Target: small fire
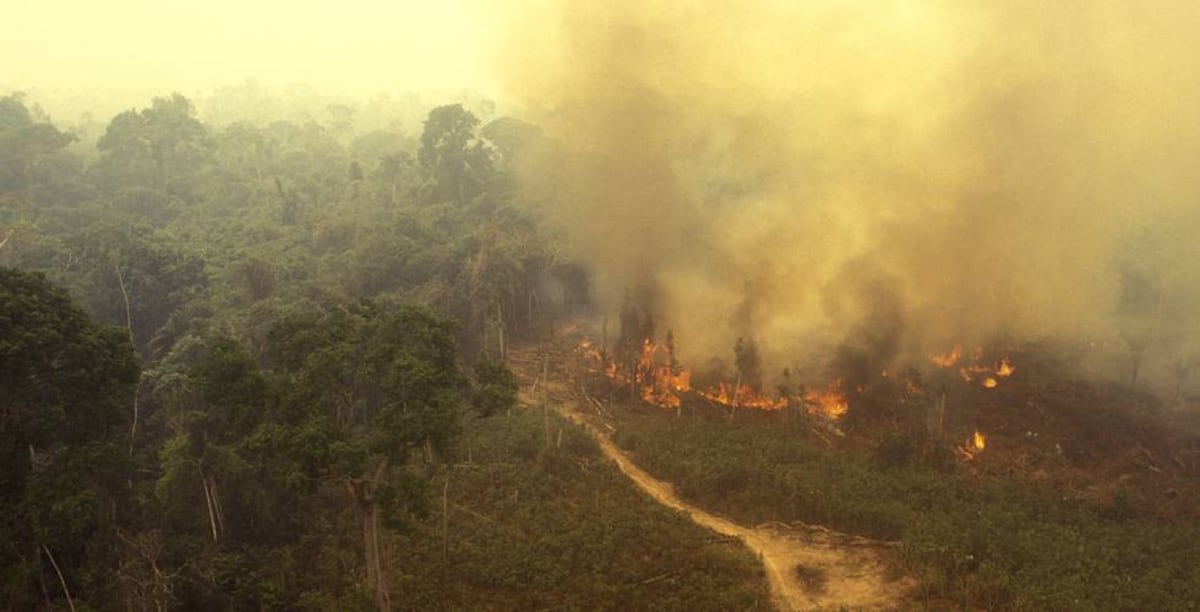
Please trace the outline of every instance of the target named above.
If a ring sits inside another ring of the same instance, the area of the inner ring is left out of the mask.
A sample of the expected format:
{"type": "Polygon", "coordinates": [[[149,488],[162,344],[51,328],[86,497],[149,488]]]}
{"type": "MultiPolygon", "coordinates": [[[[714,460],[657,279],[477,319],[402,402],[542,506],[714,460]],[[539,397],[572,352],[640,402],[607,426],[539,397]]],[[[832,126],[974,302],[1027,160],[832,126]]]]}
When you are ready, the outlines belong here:
{"type": "Polygon", "coordinates": [[[602,355],[600,351],[590,340],[584,339],[576,346],[576,350],[581,353],[587,358],[598,362],[602,360],[602,355]]]}
{"type": "MultiPolygon", "coordinates": [[[[981,364],[984,352],[981,346],[975,350],[973,362],[961,365],[958,369],[959,376],[966,382],[970,383],[978,380],[982,387],[989,389],[996,388],[999,384],[999,378],[1005,378],[1010,376],[1015,372],[1015,368],[1007,357],[1002,358],[1000,362],[994,367],[981,364]]],[[[930,361],[939,368],[948,369],[957,364],[962,357],[962,345],[958,344],[950,352],[942,354],[934,354],[930,356],[930,361]]]]}
{"type": "Polygon", "coordinates": [[[982,374],[987,374],[991,373],[991,369],[985,366],[972,364],[960,368],[959,373],[965,382],[971,382],[976,377],[982,374]]]}
{"type": "Polygon", "coordinates": [[[957,455],[964,461],[971,461],[980,453],[984,451],[987,443],[985,435],[976,429],[971,437],[961,446],[956,446],[954,449],[957,455]]]}
{"type": "Polygon", "coordinates": [[[849,411],[849,402],[842,390],[842,381],[839,379],[834,381],[825,390],[810,391],[806,393],[805,400],[810,414],[818,414],[830,419],[839,419],[849,411]]]}
{"type": "Polygon", "coordinates": [[[948,368],[954,365],[961,358],[962,352],[962,345],[955,345],[950,352],[943,354],[934,354],[930,356],[930,361],[939,367],[944,368],[948,368]]]}
{"type": "Polygon", "coordinates": [[[915,382],[910,379],[905,381],[906,392],[912,396],[918,396],[922,394],[922,389],[915,382]]]}
{"type": "Polygon", "coordinates": [[[1015,369],[1007,357],[1001,359],[998,369],[997,368],[996,375],[1000,377],[1006,377],[1010,376],[1014,373],[1015,369]]]}

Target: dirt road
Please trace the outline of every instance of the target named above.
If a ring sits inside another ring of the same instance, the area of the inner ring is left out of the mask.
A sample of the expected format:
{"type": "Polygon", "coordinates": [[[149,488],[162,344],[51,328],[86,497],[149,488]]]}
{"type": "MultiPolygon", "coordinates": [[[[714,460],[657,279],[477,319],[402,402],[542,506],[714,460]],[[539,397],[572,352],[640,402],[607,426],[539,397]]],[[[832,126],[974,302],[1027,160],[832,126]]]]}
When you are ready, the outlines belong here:
{"type": "Polygon", "coordinates": [[[552,383],[548,394],[526,391],[534,377],[521,376],[526,384],[522,385],[521,400],[527,406],[540,406],[547,396],[551,408],[587,431],[597,442],[605,455],[616,463],[620,470],[641,489],[662,505],[684,512],[696,523],[720,534],[738,538],[762,559],[769,582],[774,603],[779,610],[868,609],[893,609],[899,607],[913,584],[910,579],[889,577],[886,565],[880,559],[882,544],[818,528],[771,524],[749,528],[712,514],[685,502],[678,497],[670,484],[656,479],[637,466],[628,455],[614,444],[608,435],[581,413],[577,403],[563,387],[552,383]]]}

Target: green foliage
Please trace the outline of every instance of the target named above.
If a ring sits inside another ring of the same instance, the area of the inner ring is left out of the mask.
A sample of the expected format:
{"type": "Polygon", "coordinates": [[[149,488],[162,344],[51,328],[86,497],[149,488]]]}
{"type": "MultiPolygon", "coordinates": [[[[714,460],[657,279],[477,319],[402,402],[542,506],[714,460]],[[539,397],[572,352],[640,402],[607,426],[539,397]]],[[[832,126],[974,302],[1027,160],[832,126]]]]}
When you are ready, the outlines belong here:
{"type": "Polygon", "coordinates": [[[96,145],[102,154],[97,167],[102,178],[110,186],[152,186],[186,193],[188,186],[184,182],[196,174],[211,154],[206,127],[195,118],[192,102],[180,94],[175,93],[169,98],[155,98],[150,108],[126,111],[113,119],[96,145]]]}
{"type": "Polygon", "coordinates": [[[682,514],[660,507],[637,489],[605,458],[587,434],[554,416],[550,428],[562,432],[562,443],[542,454],[542,411],[517,408],[508,416],[469,420],[457,453],[464,460],[469,447],[471,460],[445,472],[432,482],[435,493],[446,492],[448,517],[437,500],[427,519],[416,522],[408,533],[398,535],[391,551],[397,569],[395,606],[407,609],[648,609],[715,610],[767,608],[768,596],[760,562],[742,547],[714,537],[682,514]],[[447,518],[445,549],[441,528],[447,518]]]}
{"type": "Polygon", "coordinates": [[[481,194],[492,174],[492,160],[485,142],[474,134],[480,121],[460,104],[440,106],[431,111],[422,134],[418,160],[431,177],[429,201],[451,201],[464,204],[481,194]]]}
{"type": "Polygon", "coordinates": [[[173,244],[169,238],[144,226],[119,226],[99,221],[82,230],[67,249],[77,264],[61,276],[74,286],[80,300],[95,318],[110,325],[130,326],[137,347],[142,354],[148,356],[160,351],[174,339],[157,338],[168,322],[188,301],[196,296],[207,284],[203,261],[173,244]]]}
{"type": "MultiPolygon", "coordinates": [[[[121,328],[89,327],[54,299],[31,298],[37,291],[21,289],[10,314],[14,325],[85,329],[77,348],[40,361],[26,356],[59,346],[53,337],[0,334],[0,349],[13,349],[0,372],[4,395],[4,535],[14,534],[15,551],[0,553],[5,606],[24,609],[44,605],[41,585],[56,582],[37,543],[55,553],[79,604],[100,608],[365,608],[372,602],[364,571],[364,517],[378,509],[385,542],[391,530],[411,530],[431,509],[429,480],[454,447],[469,398],[481,411],[503,411],[514,403],[514,381],[506,368],[482,366],[472,388],[458,366],[458,357],[519,337],[540,317],[547,270],[557,263],[552,250],[516,200],[510,163],[525,127],[494,131],[503,153],[478,135],[478,121],[462,107],[446,106],[430,114],[420,143],[387,120],[328,104],[319,105],[321,121],[256,114],[256,122],[204,125],[185,97],[175,94],[111,118],[90,158],[66,147],[73,140],[14,95],[0,101],[0,262],[38,271],[65,285],[92,318],[121,328]],[[139,383],[130,339],[146,371],[139,383]],[[126,351],[120,359],[99,356],[116,345],[126,351]],[[356,122],[374,131],[354,134],[356,122]]],[[[521,452],[530,462],[541,455],[542,440],[529,439],[521,452]]]]}
{"type": "Polygon", "coordinates": [[[488,359],[485,355],[474,366],[475,387],[472,399],[472,404],[480,415],[486,417],[516,406],[518,386],[517,379],[504,361],[488,359]]]}
{"type": "Polygon", "coordinates": [[[37,180],[44,177],[39,166],[45,164],[49,157],[75,140],[73,136],[62,132],[49,123],[36,122],[19,97],[11,95],[0,99],[0,193],[24,191],[31,187],[37,180]]]}
{"type": "Polygon", "coordinates": [[[334,427],[360,432],[371,451],[383,454],[394,462],[403,462],[408,448],[428,441],[434,448],[444,449],[455,432],[460,394],[465,382],[456,365],[455,322],[424,308],[363,300],[345,308],[301,314],[281,320],[269,331],[270,359],[279,365],[285,377],[284,410],[292,421],[325,419],[334,427]]]}
{"type": "Polygon", "coordinates": [[[124,432],[128,419],[128,407],[139,370],[125,332],[95,324],[68,298],[65,291],[48,283],[43,276],[0,267],[0,414],[3,418],[0,439],[0,538],[9,544],[0,555],[0,566],[11,579],[0,585],[5,601],[32,604],[34,576],[48,570],[40,562],[46,549],[52,552],[70,584],[78,588],[85,580],[103,582],[111,577],[107,550],[94,551],[89,544],[112,536],[111,505],[124,496],[122,482],[127,472],[124,432]]]}
{"type": "Polygon", "coordinates": [[[983,483],[960,480],[914,463],[915,441],[900,437],[887,440],[869,457],[850,457],[815,446],[792,429],[779,427],[772,417],[732,424],[724,419],[683,421],[658,415],[627,415],[617,442],[636,451],[638,463],[660,478],[676,483],[681,496],[746,523],[802,521],[821,524],[843,531],[903,543],[895,562],[921,580],[920,599],[933,607],[969,605],[988,609],[1192,609],[1200,586],[1200,529],[1194,523],[1166,523],[1136,518],[1118,494],[1111,507],[1098,508],[1005,482],[983,483]]]}

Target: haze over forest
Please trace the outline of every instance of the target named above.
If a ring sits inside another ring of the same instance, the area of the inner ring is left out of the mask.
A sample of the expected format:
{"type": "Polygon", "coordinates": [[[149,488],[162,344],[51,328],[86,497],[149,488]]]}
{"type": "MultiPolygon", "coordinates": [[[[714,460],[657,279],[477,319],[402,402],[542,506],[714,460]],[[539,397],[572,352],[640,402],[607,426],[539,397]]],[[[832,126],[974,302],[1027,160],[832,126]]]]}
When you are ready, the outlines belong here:
{"type": "Polygon", "coordinates": [[[267,114],[269,92],[297,87],[360,110],[359,124],[371,122],[370,107],[408,106],[401,126],[414,132],[437,94],[499,102],[501,111],[538,124],[551,138],[527,155],[524,188],[568,234],[575,253],[592,266],[600,294],[611,311],[638,285],[653,295],[657,323],[684,338],[680,351],[695,361],[725,354],[738,336],[755,339],[767,360],[785,365],[870,328],[869,351],[880,367],[961,344],[978,345],[999,336],[1074,336],[1102,342],[1166,343],[1170,359],[1194,361],[1200,281],[1194,236],[1200,215],[1191,168],[1199,138],[1191,117],[1200,83],[1192,34],[1199,18],[1187,2],[1167,2],[1149,12],[1124,2],[990,4],[981,2],[750,2],[724,8],[668,2],[462,2],[442,3],[317,3],[190,6],[146,2],[86,3],[70,11],[22,2],[0,47],[9,89],[27,91],[55,120],[70,125],[86,110],[71,101],[103,107],[114,92],[190,92],[201,117],[222,122],[267,114]],[[205,103],[214,91],[239,89],[259,95],[236,110],[205,103]]]}
{"type": "Polygon", "coordinates": [[[5,7],[0,37],[0,543],[0,610],[43,609],[737,609],[781,608],[1193,609],[1200,598],[1200,185],[1200,9],[1185,0],[1141,4],[1126,0],[744,0],[533,0],[181,2],[18,2],[5,7]]]}

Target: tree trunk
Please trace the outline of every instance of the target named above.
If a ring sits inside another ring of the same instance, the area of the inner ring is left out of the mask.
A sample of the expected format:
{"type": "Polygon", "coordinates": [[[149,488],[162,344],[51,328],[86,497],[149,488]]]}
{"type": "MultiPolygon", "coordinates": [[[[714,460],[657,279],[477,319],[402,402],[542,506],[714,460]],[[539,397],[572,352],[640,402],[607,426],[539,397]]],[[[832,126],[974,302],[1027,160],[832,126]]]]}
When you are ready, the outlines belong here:
{"type": "Polygon", "coordinates": [[[943,387],[938,400],[937,405],[936,435],[939,437],[943,434],[946,402],[946,389],[943,387]]]}
{"type": "Polygon", "coordinates": [[[75,612],[75,608],[72,597],[66,583],[63,575],[59,566],[56,562],[53,556],[47,547],[43,544],[42,548],[56,573],[68,603],[69,608],[73,612],[75,612]]]}
{"type": "MultiPolygon", "coordinates": [[[[117,277],[119,288],[123,298],[127,329],[131,344],[136,351],[137,347],[132,326],[131,309],[129,297],[123,279],[123,275],[119,265],[114,266],[117,277]]],[[[140,377],[138,383],[135,387],[135,391],[132,404],[133,413],[130,434],[130,441],[129,454],[132,455],[139,421],[139,398],[141,382],[140,377]]]]}
{"type": "Polygon", "coordinates": [[[219,542],[220,521],[218,518],[218,508],[214,493],[215,493],[210,487],[210,482],[216,483],[201,472],[202,480],[202,485],[204,492],[211,533],[214,542],[219,542]]]}
{"type": "Polygon", "coordinates": [[[1129,386],[1130,390],[1133,390],[1135,386],[1139,376],[1142,361],[1143,349],[1137,349],[1133,351],[1131,356],[1132,366],[1130,381],[1129,386]]]}
{"type": "Polygon", "coordinates": [[[377,609],[383,611],[390,611],[390,599],[385,576],[382,567],[382,555],[380,539],[380,513],[378,504],[373,492],[373,485],[381,476],[386,467],[386,461],[378,467],[374,476],[370,478],[352,481],[347,484],[360,515],[363,540],[367,587],[373,592],[373,601],[377,609]]]}
{"type": "Polygon", "coordinates": [[[507,362],[507,356],[505,340],[505,325],[500,303],[498,301],[496,308],[497,325],[499,348],[499,356],[501,361],[507,362]]]}
{"type": "Polygon", "coordinates": [[[545,448],[548,450],[550,446],[550,438],[548,390],[549,385],[548,376],[548,355],[544,355],[542,366],[542,382],[543,386],[542,391],[543,421],[545,448]]]}
{"type": "Polygon", "coordinates": [[[448,552],[448,522],[449,518],[448,509],[448,489],[450,478],[450,474],[448,470],[446,480],[443,487],[442,504],[442,555],[443,573],[447,578],[449,573],[448,552]]]}
{"type": "Polygon", "coordinates": [[[530,289],[527,308],[527,329],[533,329],[535,316],[536,289],[530,289]]]}
{"type": "Polygon", "coordinates": [[[730,419],[734,417],[738,404],[740,390],[742,377],[742,371],[739,369],[735,384],[731,402],[730,419]]]}
{"type": "Polygon", "coordinates": [[[379,610],[386,612],[390,610],[390,596],[388,592],[387,583],[382,567],[382,554],[380,540],[380,510],[378,504],[372,496],[370,511],[370,543],[374,565],[375,585],[375,603],[379,610]]]}

